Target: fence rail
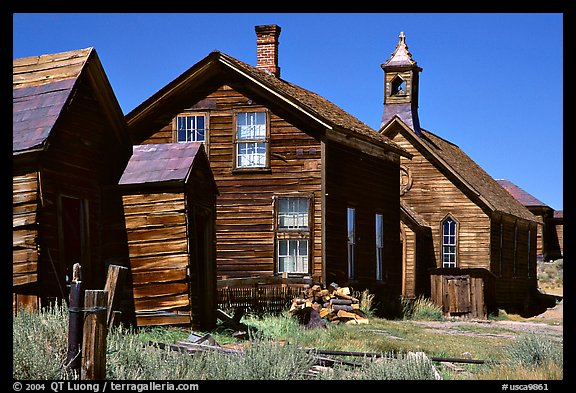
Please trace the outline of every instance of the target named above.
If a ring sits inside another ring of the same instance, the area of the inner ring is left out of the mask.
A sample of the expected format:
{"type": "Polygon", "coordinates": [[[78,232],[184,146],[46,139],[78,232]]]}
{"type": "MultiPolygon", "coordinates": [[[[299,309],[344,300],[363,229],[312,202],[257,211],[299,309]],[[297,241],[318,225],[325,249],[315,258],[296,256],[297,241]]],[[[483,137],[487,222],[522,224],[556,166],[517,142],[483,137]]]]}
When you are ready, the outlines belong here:
{"type": "Polygon", "coordinates": [[[222,309],[232,309],[241,308],[248,312],[259,314],[269,313],[272,314],[277,314],[289,307],[293,298],[298,296],[303,290],[303,286],[284,286],[286,287],[257,285],[252,287],[226,287],[218,288],[218,307],[222,309]]]}

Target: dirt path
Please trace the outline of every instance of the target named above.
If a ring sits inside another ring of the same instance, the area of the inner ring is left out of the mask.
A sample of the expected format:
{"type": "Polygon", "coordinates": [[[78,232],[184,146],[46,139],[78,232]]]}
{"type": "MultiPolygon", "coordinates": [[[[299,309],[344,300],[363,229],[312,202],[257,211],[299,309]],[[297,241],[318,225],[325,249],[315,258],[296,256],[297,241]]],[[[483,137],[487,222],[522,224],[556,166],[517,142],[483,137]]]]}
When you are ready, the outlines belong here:
{"type": "Polygon", "coordinates": [[[545,336],[555,340],[563,340],[563,300],[558,305],[537,316],[524,321],[515,321],[505,320],[495,321],[491,320],[473,321],[413,321],[413,323],[426,326],[435,333],[485,337],[496,337],[514,339],[520,334],[527,333],[532,333],[545,336]],[[485,327],[485,332],[478,331],[477,327],[485,327]],[[465,330],[466,326],[472,328],[472,330],[465,330]],[[495,329],[492,333],[490,330],[491,327],[495,329]]]}

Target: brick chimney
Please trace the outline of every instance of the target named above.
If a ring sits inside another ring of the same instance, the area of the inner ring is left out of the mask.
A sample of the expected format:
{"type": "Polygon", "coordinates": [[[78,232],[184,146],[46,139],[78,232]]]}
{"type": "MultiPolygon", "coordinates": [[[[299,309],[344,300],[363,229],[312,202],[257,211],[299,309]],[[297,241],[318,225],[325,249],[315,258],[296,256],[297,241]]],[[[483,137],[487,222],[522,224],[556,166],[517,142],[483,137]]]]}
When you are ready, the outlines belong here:
{"type": "Polygon", "coordinates": [[[279,44],[278,39],[281,29],[278,25],[261,25],[255,27],[257,38],[257,63],[256,68],[266,71],[277,77],[280,77],[280,68],[278,65],[278,46],[279,44]]]}

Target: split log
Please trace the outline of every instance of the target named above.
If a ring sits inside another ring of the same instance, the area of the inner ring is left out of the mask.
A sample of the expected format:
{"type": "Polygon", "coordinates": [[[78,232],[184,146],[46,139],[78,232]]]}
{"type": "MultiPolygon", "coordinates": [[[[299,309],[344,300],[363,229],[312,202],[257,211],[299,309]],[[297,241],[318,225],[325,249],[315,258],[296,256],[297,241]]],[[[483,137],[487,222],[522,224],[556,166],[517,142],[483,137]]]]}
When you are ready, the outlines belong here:
{"type": "Polygon", "coordinates": [[[303,292],[300,297],[293,299],[289,313],[299,319],[301,324],[308,325],[311,319],[319,317],[335,323],[368,323],[368,319],[360,309],[360,301],[356,298],[350,295],[350,289],[347,287],[340,287],[337,283],[333,283],[327,288],[323,289],[318,285],[314,285],[303,292]],[[311,315],[314,309],[314,316],[311,315]]]}

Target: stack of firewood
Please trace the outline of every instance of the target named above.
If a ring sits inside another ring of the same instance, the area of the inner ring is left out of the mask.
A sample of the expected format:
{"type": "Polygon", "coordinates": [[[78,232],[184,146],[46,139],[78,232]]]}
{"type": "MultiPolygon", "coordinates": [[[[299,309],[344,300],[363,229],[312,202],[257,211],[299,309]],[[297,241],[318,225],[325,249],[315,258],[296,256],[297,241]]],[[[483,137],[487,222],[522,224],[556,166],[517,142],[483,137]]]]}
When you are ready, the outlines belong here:
{"type": "Polygon", "coordinates": [[[318,285],[314,285],[302,292],[301,296],[293,299],[289,313],[299,319],[301,323],[309,327],[317,327],[310,324],[318,324],[318,319],[328,320],[333,323],[342,323],[355,324],[368,323],[368,319],[364,313],[360,310],[360,301],[356,298],[350,295],[350,289],[347,287],[340,287],[333,282],[328,288],[324,289],[318,285]]]}

